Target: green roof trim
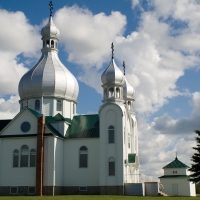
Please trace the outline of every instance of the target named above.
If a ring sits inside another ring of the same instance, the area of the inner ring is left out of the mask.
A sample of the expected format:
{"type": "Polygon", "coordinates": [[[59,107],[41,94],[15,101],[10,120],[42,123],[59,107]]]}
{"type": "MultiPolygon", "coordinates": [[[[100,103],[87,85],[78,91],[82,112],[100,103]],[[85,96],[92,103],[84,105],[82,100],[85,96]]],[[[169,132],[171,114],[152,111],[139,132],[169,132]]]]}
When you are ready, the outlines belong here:
{"type": "Polygon", "coordinates": [[[49,124],[45,124],[46,127],[51,131],[53,135],[57,137],[64,138],[52,125],[48,123],[49,124]]]}
{"type": "Polygon", "coordinates": [[[128,154],[128,163],[135,163],[136,159],[136,154],[128,154]]]}
{"type": "Polygon", "coordinates": [[[40,114],[34,110],[31,109],[27,107],[25,108],[27,109],[36,117],[38,117],[40,114]]]}
{"type": "Polygon", "coordinates": [[[91,115],[82,115],[74,116],[72,122],[71,120],[71,125],[69,125],[69,127],[66,133],[65,137],[68,138],[99,138],[99,118],[98,114],[95,114],[91,115]]]}
{"type": "Polygon", "coordinates": [[[163,167],[163,169],[170,168],[189,168],[189,167],[180,161],[179,161],[177,157],[176,157],[174,161],[173,161],[167,165],[163,167]]]}
{"type": "Polygon", "coordinates": [[[46,116],[45,118],[47,123],[49,123],[61,121],[65,121],[69,123],[71,123],[71,119],[67,118],[65,118],[59,113],[53,117],[51,116],[46,116]]]}
{"type": "Polygon", "coordinates": [[[189,176],[185,175],[166,175],[162,176],[157,178],[189,178],[189,176]]]}

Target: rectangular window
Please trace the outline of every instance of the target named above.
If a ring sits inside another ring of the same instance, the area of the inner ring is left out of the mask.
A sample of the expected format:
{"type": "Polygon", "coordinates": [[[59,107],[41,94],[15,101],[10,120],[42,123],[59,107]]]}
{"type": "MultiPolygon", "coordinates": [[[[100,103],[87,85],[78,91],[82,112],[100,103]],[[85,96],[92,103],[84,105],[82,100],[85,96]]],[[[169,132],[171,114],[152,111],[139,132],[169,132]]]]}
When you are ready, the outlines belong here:
{"type": "Polygon", "coordinates": [[[109,130],[109,143],[114,143],[114,130],[109,130]]]}
{"type": "Polygon", "coordinates": [[[35,194],[35,187],[29,187],[28,190],[28,194],[35,194]]]}
{"type": "Polygon", "coordinates": [[[32,154],[30,156],[30,167],[35,167],[36,159],[36,155],[32,154]]]}
{"type": "Polygon", "coordinates": [[[79,189],[79,191],[87,191],[87,186],[80,186],[79,189]]]}
{"type": "Polygon", "coordinates": [[[109,176],[114,176],[115,174],[115,162],[109,162],[109,176]]]}
{"type": "Polygon", "coordinates": [[[18,167],[19,155],[14,155],[13,160],[13,167],[18,167]]]}
{"type": "Polygon", "coordinates": [[[21,155],[20,167],[28,167],[28,155],[21,155]]]}
{"type": "Polygon", "coordinates": [[[87,168],[87,154],[83,152],[80,152],[80,156],[79,160],[80,158],[79,163],[79,167],[83,168],[87,168]]]}
{"type": "Polygon", "coordinates": [[[17,194],[18,192],[18,187],[10,187],[10,194],[17,194]]]}

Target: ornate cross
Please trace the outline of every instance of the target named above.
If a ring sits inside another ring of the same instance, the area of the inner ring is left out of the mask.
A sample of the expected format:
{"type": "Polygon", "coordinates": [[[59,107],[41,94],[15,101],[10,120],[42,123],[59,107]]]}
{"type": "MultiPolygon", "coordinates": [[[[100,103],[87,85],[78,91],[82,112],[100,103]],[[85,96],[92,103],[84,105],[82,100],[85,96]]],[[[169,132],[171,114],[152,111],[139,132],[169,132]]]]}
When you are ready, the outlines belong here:
{"type": "Polygon", "coordinates": [[[124,76],[125,74],[125,62],[123,60],[123,66],[124,76]]]}
{"type": "Polygon", "coordinates": [[[50,10],[50,16],[52,16],[53,4],[51,0],[49,4],[50,10]]]}
{"type": "Polygon", "coordinates": [[[111,46],[112,52],[112,60],[114,57],[114,46],[112,42],[111,46]]]}

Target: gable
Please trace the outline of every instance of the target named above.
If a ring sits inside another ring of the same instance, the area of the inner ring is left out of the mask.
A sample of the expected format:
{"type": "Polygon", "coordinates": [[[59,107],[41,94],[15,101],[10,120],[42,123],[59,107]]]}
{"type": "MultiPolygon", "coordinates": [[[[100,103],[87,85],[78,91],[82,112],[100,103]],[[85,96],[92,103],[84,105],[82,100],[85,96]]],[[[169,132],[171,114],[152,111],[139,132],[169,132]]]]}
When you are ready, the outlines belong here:
{"type": "Polygon", "coordinates": [[[14,119],[3,128],[0,133],[0,137],[6,136],[23,135],[37,134],[37,117],[27,109],[25,107],[25,109],[21,111],[18,115],[16,115],[14,119]]]}

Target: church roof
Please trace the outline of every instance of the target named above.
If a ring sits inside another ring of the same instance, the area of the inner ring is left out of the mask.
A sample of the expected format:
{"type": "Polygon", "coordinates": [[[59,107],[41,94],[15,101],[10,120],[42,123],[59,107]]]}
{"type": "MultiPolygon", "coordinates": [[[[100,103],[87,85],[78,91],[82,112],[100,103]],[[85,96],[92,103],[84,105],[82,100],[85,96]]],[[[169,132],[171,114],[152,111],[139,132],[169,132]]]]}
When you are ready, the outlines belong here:
{"type": "Polygon", "coordinates": [[[166,175],[162,176],[157,178],[188,178],[190,176],[184,175],[166,175]]]}
{"type": "Polygon", "coordinates": [[[179,161],[177,157],[176,157],[174,161],[173,161],[167,165],[163,167],[163,169],[170,168],[189,168],[189,167],[180,161],[179,161]]]}
{"type": "Polygon", "coordinates": [[[67,138],[98,138],[99,136],[99,118],[98,114],[95,114],[91,115],[82,115],[74,116],[72,120],[71,124],[68,129],[65,136],[67,138]]]}

